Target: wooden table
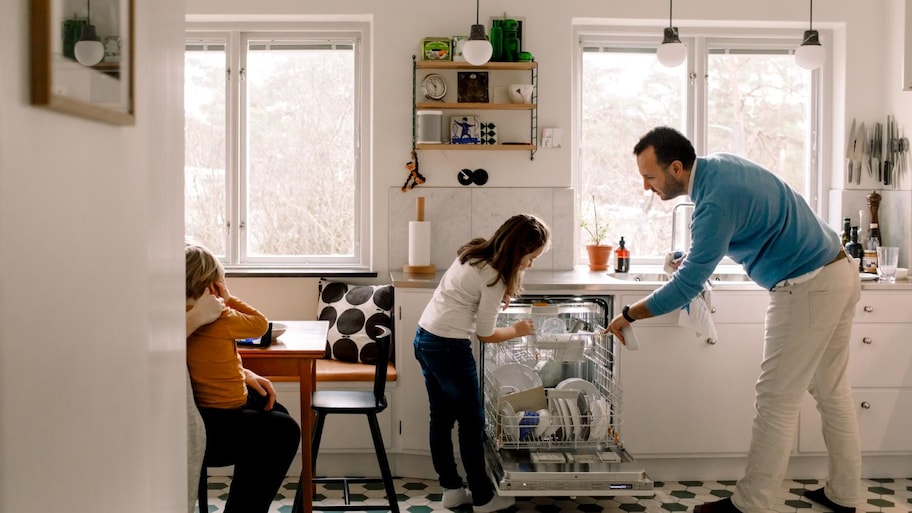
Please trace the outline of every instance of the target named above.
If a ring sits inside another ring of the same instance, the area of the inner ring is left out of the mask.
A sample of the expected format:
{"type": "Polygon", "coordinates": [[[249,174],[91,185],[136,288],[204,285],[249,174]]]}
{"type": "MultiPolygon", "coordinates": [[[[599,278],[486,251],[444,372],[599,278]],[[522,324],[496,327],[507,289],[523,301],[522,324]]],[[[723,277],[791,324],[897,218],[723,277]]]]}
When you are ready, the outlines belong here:
{"type": "MultiPolygon", "coordinates": [[[[300,389],[302,475],[305,483],[312,481],[311,443],[313,416],[311,408],[312,395],[316,385],[315,360],[323,357],[326,344],[326,338],[329,325],[328,321],[281,321],[289,327],[280,338],[267,348],[263,349],[244,347],[238,347],[245,368],[267,378],[294,378],[299,381],[300,389]]],[[[303,511],[312,512],[313,486],[304,486],[302,499],[303,511]]]]}

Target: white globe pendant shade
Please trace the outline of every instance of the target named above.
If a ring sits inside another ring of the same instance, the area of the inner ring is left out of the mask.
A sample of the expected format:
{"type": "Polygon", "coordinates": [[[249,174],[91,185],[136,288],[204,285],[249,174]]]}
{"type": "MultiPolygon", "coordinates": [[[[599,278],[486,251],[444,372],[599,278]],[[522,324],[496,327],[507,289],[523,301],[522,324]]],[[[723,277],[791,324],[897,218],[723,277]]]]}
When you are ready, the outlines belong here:
{"type": "Polygon", "coordinates": [[[686,60],[687,52],[687,48],[685,44],[680,41],[676,27],[668,27],[664,29],[664,36],[663,41],[657,49],[657,58],[661,64],[667,67],[675,67],[679,66],[686,60]]]}
{"type": "Polygon", "coordinates": [[[490,42],[486,39],[484,25],[476,24],[471,27],[470,36],[463,46],[463,56],[469,64],[477,66],[487,63],[490,59],[493,53],[493,48],[490,42]]]}
{"type": "Polygon", "coordinates": [[[104,58],[104,45],[98,41],[94,25],[88,24],[83,27],[80,39],[76,44],[74,50],[75,56],[78,62],[85,66],[92,66],[98,64],[104,58]]]}
{"type": "Polygon", "coordinates": [[[77,61],[84,66],[93,66],[99,63],[104,56],[104,46],[98,41],[79,41],[75,46],[74,50],[77,61]]]}
{"type": "Polygon", "coordinates": [[[825,51],[820,44],[817,30],[809,30],[804,32],[804,39],[802,43],[795,51],[795,57],[797,65],[803,69],[812,70],[819,68],[823,63],[825,59],[825,51]]]}

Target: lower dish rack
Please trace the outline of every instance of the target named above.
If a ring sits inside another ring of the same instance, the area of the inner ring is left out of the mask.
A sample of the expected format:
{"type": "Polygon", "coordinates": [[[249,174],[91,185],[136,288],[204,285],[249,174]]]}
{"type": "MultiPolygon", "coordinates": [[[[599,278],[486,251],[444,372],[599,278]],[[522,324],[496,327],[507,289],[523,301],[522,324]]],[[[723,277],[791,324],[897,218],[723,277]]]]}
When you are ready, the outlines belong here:
{"type": "MultiPolygon", "coordinates": [[[[610,335],[577,333],[545,337],[527,337],[487,347],[484,371],[484,405],[488,435],[498,448],[546,451],[557,449],[590,450],[602,451],[616,449],[621,445],[621,396],[614,372],[613,340],[610,335]]],[[[540,456],[555,460],[556,456],[540,456]]]]}

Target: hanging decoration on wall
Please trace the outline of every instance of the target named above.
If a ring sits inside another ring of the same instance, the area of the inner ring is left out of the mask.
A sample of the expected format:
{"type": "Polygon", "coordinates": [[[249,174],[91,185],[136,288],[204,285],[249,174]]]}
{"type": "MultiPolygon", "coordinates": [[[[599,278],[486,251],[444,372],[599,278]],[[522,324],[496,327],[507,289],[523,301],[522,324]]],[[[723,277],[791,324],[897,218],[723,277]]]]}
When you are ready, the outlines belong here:
{"type": "Polygon", "coordinates": [[[425,183],[426,181],[425,177],[419,172],[419,168],[417,152],[414,148],[410,153],[411,159],[405,166],[409,173],[401,188],[402,192],[413,189],[418,185],[425,183]]]}

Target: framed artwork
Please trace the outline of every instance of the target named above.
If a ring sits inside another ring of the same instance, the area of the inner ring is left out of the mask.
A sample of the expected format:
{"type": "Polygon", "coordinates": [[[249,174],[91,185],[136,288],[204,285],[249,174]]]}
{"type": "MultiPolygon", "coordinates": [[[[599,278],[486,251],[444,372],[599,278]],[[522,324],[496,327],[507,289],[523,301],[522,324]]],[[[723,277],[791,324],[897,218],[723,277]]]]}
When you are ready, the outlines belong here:
{"type": "Polygon", "coordinates": [[[134,0],[30,0],[30,93],[32,105],[44,107],[67,114],[117,125],[135,125],[134,98],[134,20],[134,0]]]}
{"type": "Polygon", "coordinates": [[[481,128],[478,117],[474,115],[454,115],[450,117],[450,142],[453,144],[481,144],[481,128]]]}
{"type": "Polygon", "coordinates": [[[488,72],[472,71],[466,71],[464,72],[457,72],[457,103],[489,103],[488,72]]]}

